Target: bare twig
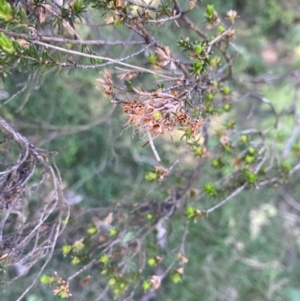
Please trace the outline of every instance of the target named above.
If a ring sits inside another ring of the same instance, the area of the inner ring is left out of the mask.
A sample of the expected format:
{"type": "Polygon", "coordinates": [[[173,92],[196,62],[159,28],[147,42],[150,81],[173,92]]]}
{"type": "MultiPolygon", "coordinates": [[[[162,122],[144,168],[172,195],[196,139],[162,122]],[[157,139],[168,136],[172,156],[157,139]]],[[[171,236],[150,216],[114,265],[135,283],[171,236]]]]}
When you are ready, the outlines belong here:
{"type": "Polygon", "coordinates": [[[147,129],[148,140],[149,138],[149,143],[154,154],[157,161],[160,162],[161,160],[158,154],[154,145],[152,137],[149,131],[147,129]]]}
{"type": "Polygon", "coordinates": [[[121,62],[115,59],[110,58],[97,55],[88,54],[72,50],[69,50],[64,48],[41,42],[37,41],[33,41],[34,44],[36,44],[44,46],[47,48],[51,48],[59,51],[80,56],[85,57],[103,60],[108,60],[106,61],[112,62],[118,65],[120,65],[131,68],[136,70],[141,71],[152,74],[162,77],[170,79],[177,79],[177,78],[169,76],[147,69],[133,65],[121,62]]]}
{"type": "Polygon", "coordinates": [[[236,189],[227,197],[222,201],[216,205],[205,211],[208,214],[214,211],[222,206],[232,199],[234,197],[237,195],[247,187],[247,183],[244,184],[236,189]]]}

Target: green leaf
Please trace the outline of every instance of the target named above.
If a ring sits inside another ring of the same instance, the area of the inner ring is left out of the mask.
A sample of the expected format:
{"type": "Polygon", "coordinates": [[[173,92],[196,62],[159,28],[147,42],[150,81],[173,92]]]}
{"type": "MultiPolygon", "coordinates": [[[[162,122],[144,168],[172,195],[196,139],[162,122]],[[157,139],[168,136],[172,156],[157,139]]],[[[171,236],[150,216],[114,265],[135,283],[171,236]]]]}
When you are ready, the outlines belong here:
{"type": "Polygon", "coordinates": [[[7,22],[8,21],[12,20],[13,18],[12,8],[11,5],[4,0],[0,0],[0,19],[2,19],[7,22]]]}
{"type": "Polygon", "coordinates": [[[129,92],[134,92],[134,90],[133,85],[131,81],[125,80],[126,91],[127,90],[129,92]]]}
{"type": "Polygon", "coordinates": [[[123,240],[124,244],[125,243],[131,240],[133,236],[133,232],[128,232],[124,235],[123,240]]]}
{"type": "Polygon", "coordinates": [[[21,22],[25,24],[29,24],[29,23],[25,9],[22,7],[20,7],[18,11],[18,17],[19,17],[21,22]]]}
{"type": "Polygon", "coordinates": [[[7,53],[12,54],[15,52],[15,49],[11,40],[9,39],[8,38],[2,31],[0,34],[0,49],[1,47],[3,51],[7,53]]]}

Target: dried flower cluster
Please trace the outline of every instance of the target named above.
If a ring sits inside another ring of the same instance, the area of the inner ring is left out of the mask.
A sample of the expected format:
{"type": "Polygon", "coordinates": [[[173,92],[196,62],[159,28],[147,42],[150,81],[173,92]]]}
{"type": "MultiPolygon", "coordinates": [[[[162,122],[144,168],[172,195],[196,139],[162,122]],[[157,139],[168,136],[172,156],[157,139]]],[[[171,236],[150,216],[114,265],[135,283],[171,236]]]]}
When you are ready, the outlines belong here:
{"type": "Polygon", "coordinates": [[[162,94],[160,95],[158,92],[157,97],[154,96],[149,98],[143,102],[135,100],[125,102],[122,107],[124,112],[129,118],[127,122],[128,125],[132,125],[140,131],[143,132],[149,132],[153,137],[163,134],[172,132],[175,126],[183,119],[188,120],[188,116],[183,117],[184,113],[180,112],[181,105],[180,101],[162,94]]]}
{"type": "MultiPolygon", "coordinates": [[[[185,107],[184,94],[178,95],[178,91],[164,92],[158,90],[154,92],[144,92],[132,87],[132,89],[138,99],[122,101],[121,100],[123,112],[129,117],[126,125],[131,125],[140,133],[150,133],[152,137],[156,137],[162,134],[172,133],[174,129],[179,127],[189,133],[189,135],[195,136],[198,134],[199,128],[204,122],[200,119],[191,118],[185,111],[185,107]]],[[[106,69],[104,72],[104,79],[98,79],[98,81],[102,86],[102,91],[111,98],[115,99],[115,94],[113,91],[113,82],[110,74],[106,69]]]]}

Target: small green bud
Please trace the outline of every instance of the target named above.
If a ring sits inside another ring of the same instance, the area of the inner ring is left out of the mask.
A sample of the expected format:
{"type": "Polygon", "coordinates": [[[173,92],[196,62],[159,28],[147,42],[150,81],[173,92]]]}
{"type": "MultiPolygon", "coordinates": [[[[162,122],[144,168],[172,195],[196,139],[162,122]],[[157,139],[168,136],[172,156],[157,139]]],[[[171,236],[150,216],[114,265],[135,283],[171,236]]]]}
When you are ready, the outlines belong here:
{"type": "Polygon", "coordinates": [[[230,87],[228,86],[224,86],[222,90],[223,94],[225,95],[229,95],[231,91],[230,87]]]}
{"type": "Polygon", "coordinates": [[[145,176],[145,180],[148,181],[153,181],[157,179],[158,177],[157,173],[150,171],[152,172],[148,172],[145,176]]]}
{"type": "Polygon", "coordinates": [[[150,64],[154,64],[157,63],[157,59],[156,55],[152,54],[150,54],[148,58],[148,60],[150,64]]]}
{"type": "Polygon", "coordinates": [[[76,265],[80,263],[80,261],[79,257],[75,256],[74,256],[71,262],[73,265],[76,265]]]}
{"type": "Polygon", "coordinates": [[[256,153],[256,149],[253,147],[249,147],[247,151],[249,155],[254,155],[256,153]]]}
{"type": "Polygon", "coordinates": [[[97,232],[97,228],[94,226],[92,226],[88,228],[87,232],[91,235],[95,234],[97,232]]]}
{"type": "Polygon", "coordinates": [[[104,263],[102,264],[107,264],[109,259],[107,255],[105,254],[101,256],[99,260],[99,262],[104,263]]]}
{"type": "Polygon", "coordinates": [[[248,144],[249,143],[249,139],[248,136],[244,135],[241,135],[240,137],[240,141],[245,144],[248,144]]]}
{"type": "Polygon", "coordinates": [[[185,130],[185,134],[183,135],[189,138],[191,137],[193,133],[192,130],[193,129],[188,128],[186,129],[185,130]]]}
{"type": "Polygon", "coordinates": [[[109,286],[114,286],[116,283],[117,282],[115,278],[110,278],[108,282],[109,286]]]}
{"type": "Polygon", "coordinates": [[[205,9],[207,17],[210,18],[214,17],[215,12],[214,7],[214,5],[207,5],[206,7],[206,11],[205,9]]]}
{"type": "Polygon", "coordinates": [[[208,95],[207,93],[205,97],[206,99],[206,100],[210,102],[214,100],[214,95],[212,93],[208,93],[208,95]]]}
{"type": "Polygon", "coordinates": [[[235,127],[235,122],[231,121],[227,121],[226,124],[226,128],[230,130],[234,129],[235,127]]]}
{"type": "Polygon", "coordinates": [[[85,246],[84,243],[83,243],[80,241],[76,241],[73,247],[74,247],[74,252],[76,253],[80,252],[83,248],[84,249],[85,246]]]}
{"type": "Polygon", "coordinates": [[[244,176],[246,180],[249,184],[255,184],[256,180],[257,180],[257,176],[252,172],[248,170],[245,170],[244,172],[244,176]]]}
{"type": "Polygon", "coordinates": [[[48,275],[43,274],[40,279],[40,282],[43,284],[50,284],[55,281],[54,277],[46,276],[48,275]]]}
{"type": "Polygon", "coordinates": [[[151,285],[150,281],[144,281],[143,283],[143,287],[144,291],[146,291],[150,289],[151,289],[151,285]]]}
{"type": "Polygon", "coordinates": [[[213,114],[214,112],[214,107],[210,105],[209,104],[206,108],[205,112],[209,114],[213,114]]]}
{"type": "Polygon", "coordinates": [[[109,232],[109,236],[113,236],[112,237],[117,235],[118,231],[115,229],[110,229],[109,232]]]}
{"type": "Polygon", "coordinates": [[[300,148],[299,144],[296,143],[292,145],[292,151],[295,152],[299,152],[300,148]]]}
{"type": "Polygon", "coordinates": [[[231,150],[232,149],[230,144],[226,144],[222,146],[224,147],[223,148],[224,152],[225,152],[229,153],[231,150]]]}
{"type": "Polygon", "coordinates": [[[186,212],[188,219],[191,219],[195,217],[196,215],[196,209],[194,207],[190,206],[189,205],[186,209],[186,212]]]}
{"type": "Polygon", "coordinates": [[[219,168],[219,161],[216,159],[215,158],[212,162],[212,166],[215,168],[219,168]]]}
{"type": "Polygon", "coordinates": [[[72,246],[68,245],[63,245],[62,250],[63,255],[67,255],[72,250],[72,246]]]}
{"type": "Polygon", "coordinates": [[[219,158],[220,159],[214,159],[212,162],[212,166],[217,169],[219,169],[223,167],[224,165],[223,161],[219,158]]]}
{"type": "Polygon", "coordinates": [[[196,147],[194,151],[195,155],[197,155],[201,156],[203,153],[203,148],[199,146],[200,147],[196,147]]]}
{"type": "Polygon", "coordinates": [[[172,282],[175,284],[176,284],[182,280],[182,279],[181,275],[177,272],[175,272],[171,277],[172,282]]]}
{"type": "Polygon", "coordinates": [[[211,59],[210,60],[210,66],[214,68],[217,67],[218,63],[220,62],[220,58],[219,57],[215,57],[211,59]]]}
{"type": "Polygon", "coordinates": [[[195,61],[192,65],[192,70],[194,74],[200,74],[203,70],[203,65],[202,61],[196,60],[198,61],[195,61]]]}
{"type": "Polygon", "coordinates": [[[199,55],[203,52],[204,48],[201,44],[197,44],[195,47],[195,53],[199,55]]]}
{"type": "Polygon", "coordinates": [[[277,134],[277,140],[281,142],[284,141],[285,135],[284,133],[280,132],[277,134]]]}
{"type": "Polygon", "coordinates": [[[149,259],[148,259],[147,263],[149,264],[147,265],[154,267],[152,266],[156,266],[156,262],[155,258],[151,258],[149,259]]]}
{"type": "Polygon", "coordinates": [[[73,9],[76,14],[80,14],[80,13],[84,12],[85,7],[83,1],[76,1],[73,6],[73,9]]]}
{"type": "Polygon", "coordinates": [[[206,8],[206,18],[207,22],[211,23],[215,23],[213,22],[217,21],[217,17],[218,17],[217,13],[216,13],[213,5],[207,5],[206,8]]]}
{"type": "Polygon", "coordinates": [[[209,182],[208,182],[206,183],[205,183],[204,187],[204,191],[207,195],[211,196],[215,196],[217,195],[217,191],[213,183],[209,182]]]}
{"type": "Polygon", "coordinates": [[[153,113],[153,117],[156,121],[162,118],[162,114],[158,111],[154,111],[153,113]]]}
{"type": "Polygon", "coordinates": [[[225,112],[229,112],[231,109],[231,105],[227,103],[225,104],[224,104],[223,108],[225,112]]]}
{"type": "Polygon", "coordinates": [[[248,164],[252,164],[255,160],[255,157],[250,155],[247,155],[244,160],[246,160],[244,161],[248,164]]]}
{"type": "Polygon", "coordinates": [[[291,171],[292,167],[290,163],[285,161],[286,162],[282,162],[282,168],[284,173],[289,173],[291,171]]]}
{"type": "Polygon", "coordinates": [[[219,25],[218,28],[218,33],[220,33],[220,34],[224,32],[225,31],[225,27],[223,25],[219,25]]]}
{"type": "Polygon", "coordinates": [[[154,215],[150,213],[149,212],[146,216],[146,219],[150,221],[152,221],[154,219],[154,215]]]}

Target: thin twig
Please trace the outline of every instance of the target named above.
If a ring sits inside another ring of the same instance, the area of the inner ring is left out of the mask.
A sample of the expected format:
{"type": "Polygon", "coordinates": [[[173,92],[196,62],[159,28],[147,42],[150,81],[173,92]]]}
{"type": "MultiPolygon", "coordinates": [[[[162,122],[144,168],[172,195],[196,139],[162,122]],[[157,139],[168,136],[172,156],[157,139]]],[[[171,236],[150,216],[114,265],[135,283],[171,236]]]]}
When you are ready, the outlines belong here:
{"type": "Polygon", "coordinates": [[[160,162],[161,160],[154,145],[152,137],[149,131],[147,129],[148,140],[149,138],[149,143],[154,154],[157,161],[160,162]]]}
{"type": "Polygon", "coordinates": [[[110,58],[97,55],[89,54],[84,53],[72,50],[69,50],[64,48],[41,42],[37,41],[33,41],[34,44],[36,44],[44,46],[47,48],[51,48],[59,51],[84,57],[92,58],[96,59],[105,60],[112,62],[116,64],[124,66],[148,73],[162,77],[170,79],[177,80],[178,78],[173,77],[162,74],[157,72],[130,64],[121,62],[117,60],[110,58]]]}
{"type": "Polygon", "coordinates": [[[221,202],[207,210],[206,211],[207,215],[208,214],[214,211],[222,206],[232,199],[234,197],[237,195],[247,187],[247,183],[244,183],[244,184],[235,190],[226,198],[221,202]]]}

